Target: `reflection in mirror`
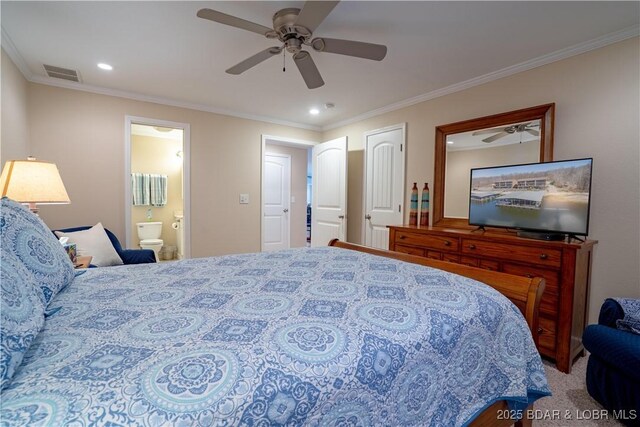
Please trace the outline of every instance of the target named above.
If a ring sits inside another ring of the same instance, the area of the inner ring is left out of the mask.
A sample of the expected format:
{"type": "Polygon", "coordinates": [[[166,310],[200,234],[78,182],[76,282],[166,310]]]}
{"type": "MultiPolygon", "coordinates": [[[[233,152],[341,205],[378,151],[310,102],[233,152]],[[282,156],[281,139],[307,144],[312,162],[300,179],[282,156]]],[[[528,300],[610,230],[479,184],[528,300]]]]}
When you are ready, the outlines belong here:
{"type": "Polygon", "coordinates": [[[460,133],[446,135],[446,155],[444,209],[444,216],[448,218],[455,218],[464,219],[468,218],[470,182],[470,169],[475,168],[539,162],[540,158],[540,129],[541,121],[537,119],[460,133]]]}
{"type": "Polygon", "coordinates": [[[553,160],[553,136],[555,103],[546,104],[443,125],[436,127],[435,144],[434,187],[432,194],[431,214],[434,226],[469,229],[474,228],[468,225],[468,207],[470,179],[469,175],[471,167],[481,167],[538,162],[547,162],[553,160]],[[445,198],[447,205],[445,210],[445,198]]]}

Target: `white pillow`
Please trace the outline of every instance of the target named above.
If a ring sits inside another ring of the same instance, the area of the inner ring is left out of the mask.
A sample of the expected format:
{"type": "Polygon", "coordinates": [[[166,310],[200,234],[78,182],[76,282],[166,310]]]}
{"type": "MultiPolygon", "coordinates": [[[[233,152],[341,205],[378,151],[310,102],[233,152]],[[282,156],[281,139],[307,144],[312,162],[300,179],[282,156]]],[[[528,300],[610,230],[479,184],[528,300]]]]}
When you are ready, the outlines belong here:
{"type": "Polygon", "coordinates": [[[68,243],[76,243],[76,251],[78,256],[92,256],[91,264],[101,267],[120,265],[124,263],[114,248],[101,223],[99,223],[89,229],[75,232],[64,232],[56,231],[55,234],[59,237],[69,237],[68,243]]]}

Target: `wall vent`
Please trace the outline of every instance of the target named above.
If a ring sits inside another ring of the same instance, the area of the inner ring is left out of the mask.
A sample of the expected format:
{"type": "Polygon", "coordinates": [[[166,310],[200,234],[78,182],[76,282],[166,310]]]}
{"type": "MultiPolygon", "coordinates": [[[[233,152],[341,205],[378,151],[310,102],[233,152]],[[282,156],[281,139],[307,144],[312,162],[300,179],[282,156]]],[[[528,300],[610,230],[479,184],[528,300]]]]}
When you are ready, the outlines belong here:
{"type": "Polygon", "coordinates": [[[43,64],[43,66],[49,77],[62,79],[76,82],[80,82],[79,76],[77,71],[75,70],[43,64]]]}

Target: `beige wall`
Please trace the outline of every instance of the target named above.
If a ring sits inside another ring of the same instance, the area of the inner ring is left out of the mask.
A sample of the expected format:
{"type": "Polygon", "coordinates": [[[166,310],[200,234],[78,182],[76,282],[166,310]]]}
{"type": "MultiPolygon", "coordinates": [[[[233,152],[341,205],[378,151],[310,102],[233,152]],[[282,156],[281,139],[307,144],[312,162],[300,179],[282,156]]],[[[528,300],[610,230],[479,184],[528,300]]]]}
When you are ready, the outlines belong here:
{"type": "Polygon", "coordinates": [[[539,162],[540,156],[539,152],[540,148],[539,140],[526,143],[467,150],[448,151],[446,158],[446,171],[445,186],[446,190],[444,212],[446,217],[468,218],[470,183],[470,169],[482,167],[539,162]]]}
{"type": "Polygon", "coordinates": [[[176,155],[177,151],[182,151],[182,141],[138,135],[131,135],[131,173],[146,173],[167,175],[167,203],[164,207],[146,206],[132,206],[130,230],[134,242],[138,243],[136,223],[147,221],[147,210],[151,209],[152,221],[161,221],[163,225],[161,238],[164,242],[164,246],[175,246],[177,239],[176,231],[170,226],[174,221],[174,211],[183,211],[182,186],[182,158],[176,155]]]}
{"type": "MultiPolygon", "coordinates": [[[[345,135],[349,136],[349,149],[356,152],[362,150],[363,132],[407,121],[407,189],[412,182],[433,182],[435,126],[551,102],[556,102],[554,159],[558,160],[585,157],[594,157],[590,238],[600,241],[595,250],[589,314],[592,322],[597,320],[597,313],[604,298],[611,296],[640,296],[640,196],[639,192],[640,174],[640,98],[640,47],[638,37],[492,82],[329,131],[324,133],[323,141],[345,135]]],[[[362,210],[353,207],[361,207],[361,193],[353,191],[362,187],[349,182],[349,241],[362,242],[361,229],[362,210]]],[[[349,180],[362,181],[362,169],[349,171],[349,180]]]]}
{"type": "Polygon", "coordinates": [[[0,161],[1,166],[8,160],[23,159],[30,155],[29,150],[28,103],[28,83],[2,48],[1,57],[1,85],[0,89],[1,105],[0,122],[1,126],[0,161]]]}
{"type": "Polygon", "coordinates": [[[295,202],[291,202],[290,229],[290,239],[291,247],[304,247],[306,244],[306,227],[307,171],[307,154],[309,150],[272,144],[267,144],[266,149],[267,153],[291,155],[291,195],[295,198],[295,202]]]}
{"type": "Polygon", "coordinates": [[[49,227],[56,228],[93,224],[100,221],[124,242],[124,190],[125,186],[124,165],[124,121],[126,115],[137,116],[191,124],[191,256],[199,257],[233,253],[260,251],[260,190],[261,134],[267,134],[307,140],[321,140],[318,132],[192,110],[30,83],[29,92],[32,151],[36,156],[57,163],[71,199],[71,205],[41,206],[40,214],[49,227]],[[247,193],[251,196],[249,205],[239,205],[239,193],[247,193]]]}

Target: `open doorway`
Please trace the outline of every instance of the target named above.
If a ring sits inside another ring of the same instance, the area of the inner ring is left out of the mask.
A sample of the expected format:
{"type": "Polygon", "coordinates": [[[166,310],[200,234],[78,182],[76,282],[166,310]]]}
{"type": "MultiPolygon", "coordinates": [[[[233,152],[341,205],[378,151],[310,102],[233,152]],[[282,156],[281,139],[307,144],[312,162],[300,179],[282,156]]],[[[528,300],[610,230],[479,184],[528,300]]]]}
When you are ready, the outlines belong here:
{"type": "Polygon", "coordinates": [[[311,227],[312,174],[311,159],[311,150],[315,143],[310,141],[304,141],[281,137],[263,136],[262,156],[261,241],[261,251],[268,251],[299,247],[309,246],[312,232],[311,227]]]}
{"type": "Polygon", "coordinates": [[[190,257],[189,220],[189,143],[189,125],[185,124],[142,118],[126,117],[125,203],[126,243],[128,248],[153,249],[157,261],[168,261],[190,257]]]}

